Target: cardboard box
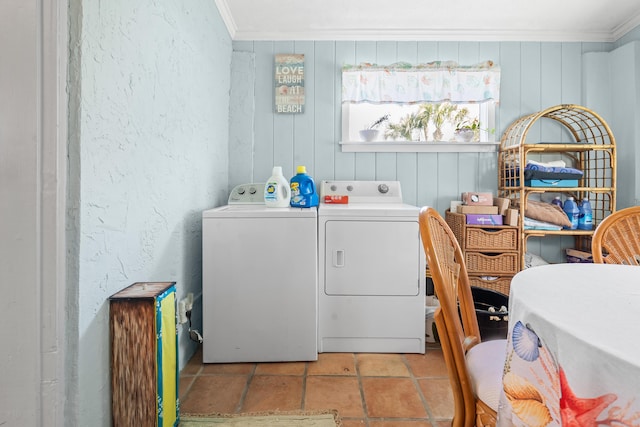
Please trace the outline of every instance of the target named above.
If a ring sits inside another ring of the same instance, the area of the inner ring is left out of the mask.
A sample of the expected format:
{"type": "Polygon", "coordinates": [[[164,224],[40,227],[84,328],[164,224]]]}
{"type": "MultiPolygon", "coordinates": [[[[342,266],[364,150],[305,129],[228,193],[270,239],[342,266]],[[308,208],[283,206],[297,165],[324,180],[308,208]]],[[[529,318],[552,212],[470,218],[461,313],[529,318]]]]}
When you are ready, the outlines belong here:
{"type": "Polygon", "coordinates": [[[519,216],[519,211],[516,209],[507,209],[507,210],[504,216],[504,225],[514,226],[518,226],[519,216]]]}
{"type": "Polygon", "coordinates": [[[475,214],[466,214],[466,223],[469,225],[503,225],[503,216],[499,215],[475,214]]]}
{"type": "Polygon", "coordinates": [[[458,206],[462,205],[463,202],[461,201],[452,201],[454,200],[450,201],[450,212],[454,212],[455,213],[457,212],[458,206]]]}
{"type": "Polygon", "coordinates": [[[457,209],[457,213],[464,214],[485,214],[492,215],[499,214],[498,207],[494,206],[474,205],[470,206],[464,205],[460,205],[457,209]]]}
{"type": "Polygon", "coordinates": [[[462,194],[462,200],[465,205],[480,205],[493,206],[493,195],[494,194],[490,193],[466,192],[462,194]]]}
{"type": "Polygon", "coordinates": [[[497,207],[498,207],[498,214],[503,215],[505,215],[510,206],[510,199],[504,198],[493,198],[493,205],[497,207]]]}

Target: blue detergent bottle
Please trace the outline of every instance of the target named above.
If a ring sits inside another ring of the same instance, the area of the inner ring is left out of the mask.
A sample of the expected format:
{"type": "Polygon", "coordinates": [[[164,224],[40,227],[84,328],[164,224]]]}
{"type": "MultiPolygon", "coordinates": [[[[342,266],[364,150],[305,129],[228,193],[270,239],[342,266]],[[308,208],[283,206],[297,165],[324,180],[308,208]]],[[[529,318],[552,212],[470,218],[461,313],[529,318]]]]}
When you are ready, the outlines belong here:
{"type": "Polygon", "coordinates": [[[561,200],[560,196],[556,196],[551,202],[553,204],[559,207],[561,208],[559,209],[563,209],[563,204],[561,200]]]}
{"type": "Polygon", "coordinates": [[[578,227],[579,211],[578,207],[575,202],[573,197],[568,197],[564,204],[563,209],[566,214],[571,222],[571,227],[563,227],[566,229],[577,229],[578,227]]]}
{"type": "Polygon", "coordinates": [[[297,166],[296,175],[292,177],[290,181],[291,197],[290,203],[291,207],[297,207],[306,208],[318,206],[319,200],[315,184],[311,176],[306,173],[306,166],[297,166]]]}
{"type": "Polygon", "coordinates": [[[577,228],[583,230],[593,230],[593,215],[591,206],[590,202],[588,198],[584,198],[579,208],[579,213],[578,224],[577,228]]]}

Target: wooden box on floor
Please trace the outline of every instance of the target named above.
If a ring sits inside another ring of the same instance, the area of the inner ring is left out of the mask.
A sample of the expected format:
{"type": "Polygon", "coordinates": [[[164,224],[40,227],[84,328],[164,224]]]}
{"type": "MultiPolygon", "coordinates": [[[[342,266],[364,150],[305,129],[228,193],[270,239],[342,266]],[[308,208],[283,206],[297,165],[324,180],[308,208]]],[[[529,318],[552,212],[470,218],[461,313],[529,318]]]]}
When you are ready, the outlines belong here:
{"type": "Polygon", "coordinates": [[[110,297],[111,382],[112,392],[112,407],[113,427],[123,426],[177,426],[179,422],[178,381],[178,365],[175,302],[175,282],[141,282],[135,283],[110,297]]]}

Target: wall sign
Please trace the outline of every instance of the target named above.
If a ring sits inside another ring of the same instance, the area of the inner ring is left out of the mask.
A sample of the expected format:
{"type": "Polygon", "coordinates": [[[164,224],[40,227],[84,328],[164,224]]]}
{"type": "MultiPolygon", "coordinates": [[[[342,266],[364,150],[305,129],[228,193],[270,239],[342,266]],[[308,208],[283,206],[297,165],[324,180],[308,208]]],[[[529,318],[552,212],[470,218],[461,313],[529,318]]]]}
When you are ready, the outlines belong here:
{"type": "Polygon", "coordinates": [[[304,83],[304,54],[275,54],[275,73],[274,77],[275,97],[275,109],[276,113],[303,113],[305,100],[304,83]]]}

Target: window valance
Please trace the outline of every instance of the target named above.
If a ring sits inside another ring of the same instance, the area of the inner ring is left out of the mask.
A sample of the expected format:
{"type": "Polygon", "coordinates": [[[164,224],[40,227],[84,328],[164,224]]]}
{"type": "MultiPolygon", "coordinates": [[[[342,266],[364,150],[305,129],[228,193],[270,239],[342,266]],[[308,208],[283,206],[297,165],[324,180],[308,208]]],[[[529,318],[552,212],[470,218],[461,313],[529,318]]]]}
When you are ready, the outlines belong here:
{"type": "Polygon", "coordinates": [[[500,76],[500,69],[492,60],[469,66],[463,66],[451,61],[437,61],[424,64],[413,65],[406,63],[397,63],[385,66],[366,63],[358,65],[344,65],[342,72],[342,91],[343,103],[391,103],[406,104],[444,101],[466,103],[491,101],[499,102],[500,76]]]}

